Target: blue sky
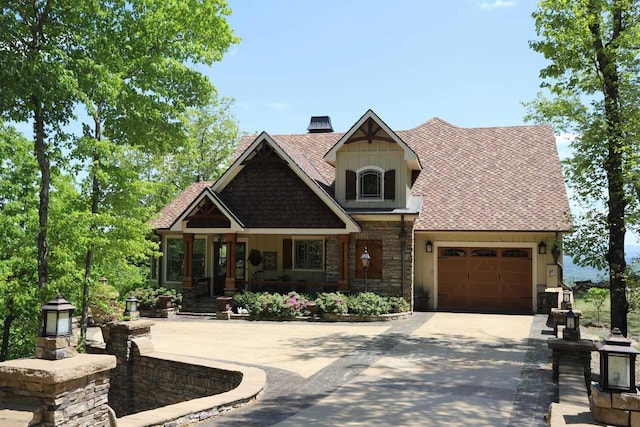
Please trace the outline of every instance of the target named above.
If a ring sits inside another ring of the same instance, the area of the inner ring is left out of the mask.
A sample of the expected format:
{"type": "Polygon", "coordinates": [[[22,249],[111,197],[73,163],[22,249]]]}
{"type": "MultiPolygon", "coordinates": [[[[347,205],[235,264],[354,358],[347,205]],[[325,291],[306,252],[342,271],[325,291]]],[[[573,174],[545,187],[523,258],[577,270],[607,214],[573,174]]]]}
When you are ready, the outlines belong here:
{"type": "Polygon", "coordinates": [[[535,37],[534,23],[530,16],[536,6],[534,1],[478,0],[423,1],[335,0],[316,2],[297,0],[275,0],[269,1],[229,0],[233,13],[228,21],[243,41],[231,49],[222,62],[204,70],[222,94],[236,99],[235,110],[242,130],[250,132],[265,130],[270,133],[305,133],[310,115],[331,115],[335,131],[345,131],[370,107],[395,130],[412,128],[432,117],[439,117],[456,125],[466,127],[512,125],[522,124],[525,111],[520,102],[533,99],[539,89],[539,70],[546,64],[542,57],[529,49],[527,42],[535,37]]]}

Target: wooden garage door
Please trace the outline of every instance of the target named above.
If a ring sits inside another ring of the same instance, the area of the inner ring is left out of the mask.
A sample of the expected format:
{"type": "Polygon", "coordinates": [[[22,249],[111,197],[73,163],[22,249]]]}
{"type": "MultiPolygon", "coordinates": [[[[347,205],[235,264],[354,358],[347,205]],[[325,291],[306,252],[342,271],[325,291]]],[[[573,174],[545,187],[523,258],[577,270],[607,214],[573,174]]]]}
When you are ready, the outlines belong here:
{"type": "Polygon", "coordinates": [[[530,248],[485,248],[441,247],[439,251],[438,278],[438,308],[477,310],[490,310],[524,312],[530,312],[532,308],[532,264],[530,248]]]}

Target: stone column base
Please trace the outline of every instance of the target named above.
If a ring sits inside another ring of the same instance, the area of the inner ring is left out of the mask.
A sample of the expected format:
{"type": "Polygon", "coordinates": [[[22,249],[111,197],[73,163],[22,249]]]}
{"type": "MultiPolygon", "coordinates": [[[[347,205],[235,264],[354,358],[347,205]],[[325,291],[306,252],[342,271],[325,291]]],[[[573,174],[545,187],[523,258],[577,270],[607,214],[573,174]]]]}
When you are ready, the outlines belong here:
{"type": "Polygon", "coordinates": [[[36,337],[36,348],[35,355],[37,359],[54,360],[60,360],[75,356],[78,354],[76,348],[78,341],[75,336],[70,336],[66,337],[36,337]]]}

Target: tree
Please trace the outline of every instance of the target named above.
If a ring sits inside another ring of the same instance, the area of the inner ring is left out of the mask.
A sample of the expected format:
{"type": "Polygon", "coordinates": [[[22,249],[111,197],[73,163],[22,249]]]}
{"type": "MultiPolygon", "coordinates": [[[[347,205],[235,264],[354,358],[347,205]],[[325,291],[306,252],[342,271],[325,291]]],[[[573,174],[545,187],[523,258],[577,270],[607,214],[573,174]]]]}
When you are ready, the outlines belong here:
{"type": "Polygon", "coordinates": [[[239,133],[235,117],[230,110],[233,100],[229,98],[220,98],[214,92],[205,106],[189,109],[184,119],[187,132],[187,137],[183,145],[159,158],[159,162],[153,169],[154,180],[158,184],[151,205],[159,209],[166,205],[181,191],[195,181],[214,181],[225,171],[236,147],[239,133]]]}
{"type": "MultiPolygon", "coordinates": [[[[120,153],[119,162],[125,162],[127,155],[133,155],[137,152],[161,155],[182,145],[186,134],[181,118],[187,108],[204,105],[214,89],[206,76],[188,66],[186,62],[210,64],[221,59],[231,44],[237,42],[225,19],[230,12],[223,0],[202,0],[188,3],[179,1],[154,0],[148,1],[106,2],[93,30],[93,36],[87,41],[82,60],[74,63],[84,97],[83,102],[91,122],[84,125],[84,135],[78,140],[76,158],[87,165],[89,184],[84,186],[90,214],[87,233],[81,325],[81,337],[85,337],[89,291],[96,250],[105,236],[103,230],[132,224],[131,209],[123,209],[122,204],[109,204],[114,195],[132,194],[139,177],[128,174],[129,182],[119,186],[114,184],[125,171],[112,166],[111,153],[120,153]]],[[[121,235],[117,245],[141,249],[148,230],[145,225],[150,213],[139,211],[134,220],[138,232],[121,235]]],[[[137,257],[125,250],[122,254],[127,260],[137,257]]],[[[139,253],[138,257],[148,255],[150,248],[147,244],[146,251],[139,253]]]]}
{"type": "Polygon", "coordinates": [[[73,108],[81,97],[77,79],[70,70],[74,55],[82,49],[78,42],[90,38],[91,17],[95,15],[92,2],[77,0],[37,0],[17,2],[10,0],[0,0],[0,79],[3,83],[3,89],[0,93],[0,114],[14,121],[33,121],[34,152],[37,159],[40,175],[39,195],[38,270],[38,286],[43,289],[47,282],[48,258],[47,227],[51,173],[51,160],[56,158],[65,136],[63,126],[69,123],[73,115],[73,108]]]}
{"type": "Polygon", "coordinates": [[[601,288],[592,287],[588,289],[587,294],[585,300],[593,304],[596,310],[597,314],[597,324],[600,325],[600,315],[602,307],[606,299],[609,292],[605,289],[601,288]]]}
{"type": "MultiPolygon", "coordinates": [[[[110,191],[125,191],[136,185],[110,186],[118,178],[108,174],[103,161],[105,153],[121,155],[139,150],[163,154],[174,143],[179,146],[186,132],[180,118],[187,108],[205,104],[214,88],[208,78],[186,64],[209,64],[221,59],[230,45],[238,41],[225,19],[230,12],[224,0],[195,0],[187,2],[176,0],[33,0],[28,2],[0,1],[0,81],[8,83],[0,93],[0,114],[14,121],[32,121],[34,125],[34,149],[40,172],[38,256],[38,283],[41,289],[48,283],[50,244],[47,238],[51,182],[51,161],[60,169],[69,168],[60,153],[63,142],[69,143],[66,148],[74,153],[91,184],[83,187],[88,200],[87,235],[81,240],[85,245],[82,332],[86,329],[86,304],[96,249],[105,235],[118,234],[103,232],[123,221],[112,211],[100,216],[101,210],[114,208],[106,202],[110,191]],[[81,138],[70,139],[62,130],[74,117],[81,104],[90,118],[81,138]]],[[[146,231],[142,226],[136,235],[126,234],[137,241],[146,231]]],[[[131,214],[131,210],[123,209],[117,212],[131,214]]],[[[110,168],[117,176],[122,171],[110,168]]]]}
{"type": "Polygon", "coordinates": [[[26,140],[13,129],[0,123],[0,314],[2,341],[0,348],[0,361],[32,353],[38,316],[36,311],[38,306],[37,288],[31,285],[37,279],[36,251],[36,238],[38,231],[37,211],[38,183],[38,167],[35,159],[30,152],[31,141],[26,140]]]}
{"type": "Polygon", "coordinates": [[[582,265],[608,266],[610,277],[610,291],[612,327],[617,327],[626,335],[628,306],[625,294],[627,268],[624,255],[625,234],[627,227],[637,225],[638,195],[633,187],[638,177],[638,150],[640,81],[639,77],[640,55],[640,5],[634,0],[542,0],[533,15],[539,39],[530,43],[533,50],[543,54],[550,64],[541,71],[542,86],[548,93],[546,99],[542,94],[530,104],[530,120],[551,121],[558,131],[569,132],[576,136],[572,144],[576,155],[565,165],[569,183],[586,212],[578,216],[576,236],[569,240],[566,248],[582,265]],[[593,247],[602,251],[594,254],[593,247]]]}

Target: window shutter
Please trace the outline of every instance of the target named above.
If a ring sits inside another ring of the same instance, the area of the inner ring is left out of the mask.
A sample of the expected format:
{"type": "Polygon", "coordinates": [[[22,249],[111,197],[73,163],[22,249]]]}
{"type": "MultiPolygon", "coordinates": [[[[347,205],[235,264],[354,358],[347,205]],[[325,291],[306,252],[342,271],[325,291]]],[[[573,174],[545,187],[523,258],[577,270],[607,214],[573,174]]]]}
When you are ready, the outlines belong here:
{"type": "Polygon", "coordinates": [[[369,241],[368,251],[371,257],[371,259],[368,271],[368,278],[375,279],[382,279],[382,242],[378,240],[369,241]]]}
{"type": "Polygon", "coordinates": [[[283,239],[283,269],[286,270],[291,270],[292,268],[292,239],[283,239]]]}
{"type": "Polygon", "coordinates": [[[346,170],[345,193],[345,200],[356,200],[356,171],[346,170]]]}
{"type": "Polygon", "coordinates": [[[395,169],[391,170],[385,171],[384,178],[384,200],[391,200],[395,199],[395,169]]]}

